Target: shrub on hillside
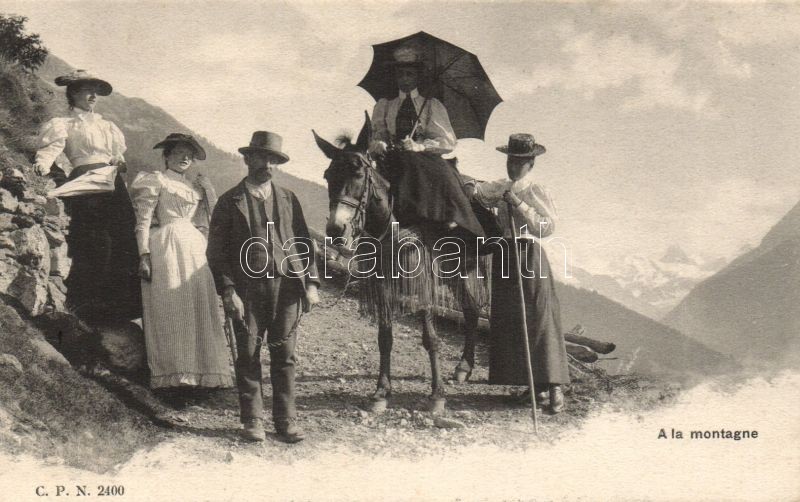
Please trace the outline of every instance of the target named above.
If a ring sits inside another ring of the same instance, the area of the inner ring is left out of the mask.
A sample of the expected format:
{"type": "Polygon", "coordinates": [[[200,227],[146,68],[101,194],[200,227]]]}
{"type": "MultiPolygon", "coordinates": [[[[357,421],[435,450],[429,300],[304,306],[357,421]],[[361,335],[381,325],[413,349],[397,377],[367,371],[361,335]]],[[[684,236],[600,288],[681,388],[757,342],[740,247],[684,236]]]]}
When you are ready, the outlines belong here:
{"type": "Polygon", "coordinates": [[[44,63],[48,53],[47,49],[42,45],[39,34],[25,34],[25,24],[28,18],[21,16],[9,16],[0,14],[0,56],[7,61],[14,62],[26,71],[30,72],[36,69],[44,63]]]}
{"type": "Polygon", "coordinates": [[[13,152],[21,154],[30,159],[35,151],[36,147],[35,138],[42,123],[52,117],[51,104],[53,100],[53,92],[44,85],[39,78],[24,71],[16,64],[0,59],[0,117],[0,144],[13,152]]]}

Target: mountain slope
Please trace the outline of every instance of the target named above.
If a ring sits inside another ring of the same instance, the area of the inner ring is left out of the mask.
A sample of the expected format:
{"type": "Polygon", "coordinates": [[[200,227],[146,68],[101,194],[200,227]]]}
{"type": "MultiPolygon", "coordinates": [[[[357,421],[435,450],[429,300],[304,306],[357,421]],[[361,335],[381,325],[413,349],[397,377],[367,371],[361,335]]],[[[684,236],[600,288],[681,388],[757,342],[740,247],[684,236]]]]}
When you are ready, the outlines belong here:
{"type": "MultiPolygon", "coordinates": [[[[197,138],[207,153],[207,159],[194,165],[199,172],[204,173],[212,180],[220,194],[240,181],[247,172],[241,156],[224,152],[206,139],[194,133],[163,110],[139,98],[130,98],[115,92],[99,101],[97,111],[118,125],[125,135],[128,148],[126,153],[129,169],[128,182],[141,170],[150,171],[164,168],[160,150],[152,150],[153,146],[171,132],[190,133],[197,138]]],[[[309,225],[318,228],[324,228],[328,214],[327,193],[323,186],[297,177],[278,169],[274,176],[276,183],[295,192],[300,200],[309,225]]],[[[67,113],[66,100],[63,96],[64,88],[53,85],[54,77],[74,70],[67,63],[51,55],[36,74],[56,92],[52,105],[56,114],[67,113]]],[[[246,144],[250,138],[242,138],[242,145],[246,144]]],[[[291,170],[291,162],[286,167],[291,170]]]]}
{"type": "Polygon", "coordinates": [[[561,305],[563,328],[568,329],[580,322],[586,329],[587,336],[617,344],[617,349],[609,357],[620,358],[606,367],[610,372],[634,372],[653,375],[666,375],[680,378],[725,373],[735,370],[737,366],[732,359],[721,354],[671,328],[631,310],[597,293],[557,283],[557,291],[561,305]]]}
{"type": "Polygon", "coordinates": [[[568,284],[576,286],[588,291],[594,291],[638,313],[653,319],[658,319],[664,314],[661,310],[641,298],[636,296],[630,291],[620,284],[618,278],[607,274],[598,274],[589,272],[574,265],[571,270],[572,277],[567,280],[568,284]]]}
{"type": "Polygon", "coordinates": [[[734,354],[738,359],[753,364],[783,367],[800,365],[800,250],[800,204],[798,204],[768,232],[758,247],[739,257],[724,269],[700,284],[664,319],[667,323],[715,349],[728,354],[734,354]]]}

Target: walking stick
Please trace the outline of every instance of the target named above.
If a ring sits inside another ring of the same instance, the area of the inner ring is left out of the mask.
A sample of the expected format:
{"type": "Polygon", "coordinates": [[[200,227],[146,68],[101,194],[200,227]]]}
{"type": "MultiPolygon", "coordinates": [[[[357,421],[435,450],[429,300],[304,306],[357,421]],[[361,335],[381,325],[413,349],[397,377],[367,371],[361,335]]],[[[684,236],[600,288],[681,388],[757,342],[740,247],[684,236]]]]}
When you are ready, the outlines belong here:
{"type": "Polygon", "coordinates": [[[522,276],[521,271],[521,263],[517,246],[517,228],[515,224],[512,205],[508,203],[508,210],[510,218],[510,223],[514,240],[512,247],[514,255],[515,270],[520,300],[519,303],[521,315],[525,357],[530,391],[532,416],[535,433],[539,436],[538,419],[535,396],[535,391],[529,340],[528,337],[527,318],[522,276]]]}
{"type": "Polygon", "coordinates": [[[226,314],[225,317],[224,330],[230,350],[232,358],[232,362],[235,369],[236,365],[238,356],[237,352],[235,330],[234,321],[232,317],[226,314]]]}

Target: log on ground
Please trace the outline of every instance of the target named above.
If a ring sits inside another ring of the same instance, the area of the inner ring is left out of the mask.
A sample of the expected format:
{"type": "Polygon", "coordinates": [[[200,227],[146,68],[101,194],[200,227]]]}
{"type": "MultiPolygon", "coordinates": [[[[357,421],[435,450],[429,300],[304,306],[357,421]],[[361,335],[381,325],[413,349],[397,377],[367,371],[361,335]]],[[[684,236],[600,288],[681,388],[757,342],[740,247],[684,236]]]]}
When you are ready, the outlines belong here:
{"type": "Polygon", "coordinates": [[[598,354],[589,348],[579,345],[567,343],[566,348],[567,353],[575,358],[580,361],[586,363],[592,363],[596,362],[599,358],[598,354]]]}

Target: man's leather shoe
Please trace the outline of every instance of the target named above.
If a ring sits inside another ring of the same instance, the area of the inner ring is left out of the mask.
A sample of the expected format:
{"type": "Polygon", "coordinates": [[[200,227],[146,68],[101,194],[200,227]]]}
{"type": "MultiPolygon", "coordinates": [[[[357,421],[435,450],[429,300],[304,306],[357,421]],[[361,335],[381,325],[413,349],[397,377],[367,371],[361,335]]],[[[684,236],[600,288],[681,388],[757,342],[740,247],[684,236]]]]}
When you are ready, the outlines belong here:
{"type": "Polygon", "coordinates": [[[246,440],[256,442],[260,442],[265,440],[265,433],[262,419],[247,419],[243,423],[242,437],[246,440]]]}
{"type": "Polygon", "coordinates": [[[288,443],[296,443],[305,440],[305,435],[301,428],[296,423],[293,419],[286,421],[279,421],[274,424],[277,432],[278,438],[282,441],[288,443]]]}
{"type": "Polygon", "coordinates": [[[550,405],[552,413],[559,413],[564,410],[565,406],[565,399],[562,387],[561,385],[551,385],[549,390],[550,398],[550,405]]]}

